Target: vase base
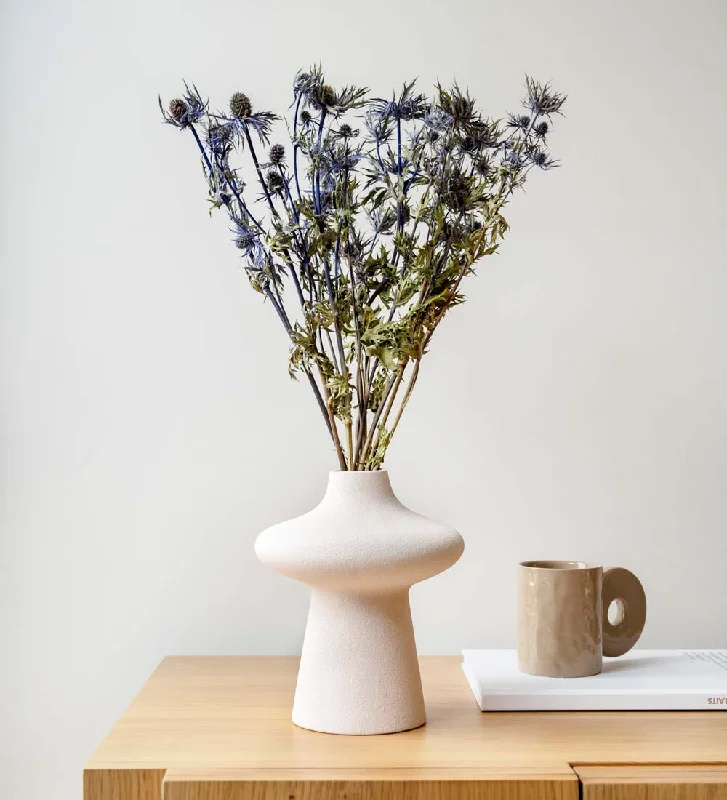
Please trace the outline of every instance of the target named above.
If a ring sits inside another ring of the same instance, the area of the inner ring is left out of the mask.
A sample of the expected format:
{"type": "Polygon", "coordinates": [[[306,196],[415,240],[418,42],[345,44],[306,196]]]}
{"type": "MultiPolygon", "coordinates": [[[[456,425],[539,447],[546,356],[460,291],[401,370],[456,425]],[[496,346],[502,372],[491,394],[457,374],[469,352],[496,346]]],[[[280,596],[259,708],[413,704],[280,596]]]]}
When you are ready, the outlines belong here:
{"type": "Polygon", "coordinates": [[[291,719],[299,727],[325,733],[345,735],[370,735],[394,733],[421,727],[426,718],[407,590],[375,595],[347,595],[313,590],[291,719]]]}
{"type": "Polygon", "coordinates": [[[342,730],[338,729],[334,730],[325,729],[306,724],[293,718],[292,721],[295,726],[301,729],[324,734],[337,736],[362,736],[389,735],[418,729],[422,727],[426,724],[426,720],[418,724],[415,724],[409,727],[397,727],[390,729],[382,730],[378,729],[374,730],[342,730]]]}

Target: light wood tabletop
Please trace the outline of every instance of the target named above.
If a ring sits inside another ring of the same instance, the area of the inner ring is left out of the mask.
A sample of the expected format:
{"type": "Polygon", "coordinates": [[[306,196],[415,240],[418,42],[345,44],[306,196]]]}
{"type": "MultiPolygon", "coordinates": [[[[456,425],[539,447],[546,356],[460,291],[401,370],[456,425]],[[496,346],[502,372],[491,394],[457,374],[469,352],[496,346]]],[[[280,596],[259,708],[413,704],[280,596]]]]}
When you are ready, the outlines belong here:
{"type": "Polygon", "coordinates": [[[428,718],[426,727],[387,736],[351,737],[315,733],[295,727],[289,720],[298,659],[286,657],[172,657],[165,659],[89,761],[84,774],[85,800],[251,800],[352,800],[370,798],[443,798],[449,795],[496,798],[536,797],[542,800],[577,800],[580,791],[608,799],[610,788],[622,792],[612,798],[629,798],[626,765],[642,765],[641,782],[630,775],[633,792],[649,784],[649,800],[656,800],[664,774],[670,774],[669,786],[686,786],[687,797],[727,798],[727,712],[599,712],[481,713],[464,678],[458,657],[422,657],[421,668],[428,718]]]}

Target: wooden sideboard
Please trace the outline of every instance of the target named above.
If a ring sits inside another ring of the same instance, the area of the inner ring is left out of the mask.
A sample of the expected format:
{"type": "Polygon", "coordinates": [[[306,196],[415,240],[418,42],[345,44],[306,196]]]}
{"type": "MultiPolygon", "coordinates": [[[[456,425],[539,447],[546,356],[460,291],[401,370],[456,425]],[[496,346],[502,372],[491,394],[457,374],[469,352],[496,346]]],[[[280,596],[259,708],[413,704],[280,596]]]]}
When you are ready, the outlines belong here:
{"type": "Polygon", "coordinates": [[[727,712],[634,712],[480,713],[461,671],[459,657],[422,657],[421,668],[428,715],[426,727],[388,736],[350,737],[320,734],[297,728],[289,721],[298,659],[286,657],[169,657],[164,660],[88,763],[84,773],[84,800],[461,800],[727,800],[727,712]]]}

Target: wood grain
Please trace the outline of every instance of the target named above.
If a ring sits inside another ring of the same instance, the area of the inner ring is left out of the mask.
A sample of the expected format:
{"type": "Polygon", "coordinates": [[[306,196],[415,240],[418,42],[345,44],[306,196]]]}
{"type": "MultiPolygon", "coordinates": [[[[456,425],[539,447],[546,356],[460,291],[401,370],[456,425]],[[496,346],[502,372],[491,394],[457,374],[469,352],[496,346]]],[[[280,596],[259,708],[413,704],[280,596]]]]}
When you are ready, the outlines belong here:
{"type": "Polygon", "coordinates": [[[727,712],[613,712],[481,713],[465,680],[458,657],[425,657],[421,659],[423,683],[428,715],[426,727],[392,736],[349,737],[318,734],[292,726],[290,716],[298,659],[267,657],[173,657],[165,659],[89,762],[88,768],[160,768],[269,767],[273,768],[430,767],[533,766],[579,763],[727,763],[727,712]]]}
{"type": "Polygon", "coordinates": [[[574,772],[567,775],[540,773],[525,768],[520,775],[489,770],[392,770],[322,770],[286,775],[282,773],[252,775],[250,771],[210,770],[203,772],[169,771],[164,781],[163,800],[485,800],[578,800],[578,782],[574,772]]]}
{"type": "Polygon", "coordinates": [[[165,774],[164,770],[95,769],[84,771],[84,800],[162,800],[162,785],[165,774]]]}
{"type": "Polygon", "coordinates": [[[727,800],[727,765],[675,765],[654,764],[650,765],[608,765],[574,766],[581,782],[583,800],[727,800]]]}
{"type": "Polygon", "coordinates": [[[315,780],[339,780],[338,770],[348,770],[346,780],[353,780],[351,769],[388,775],[390,769],[407,770],[407,781],[442,780],[429,770],[476,770],[533,782],[539,774],[572,776],[571,764],[694,764],[727,763],[727,712],[623,712],[481,713],[463,676],[458,657],[425,657],[420,660],[429,722],[423,728],[389,736],[350,737],[319,734],[297,728],[289,721],[298,659],[284,657],[172,657],[165,659],[87,764],[86,800],[161,800],[160,787],[154,796],[149,777],[140,780],[138,794],[109,794],[109,774],[128,782],[128,770],[158,776],[158,771],[261,770],[267,774],[280,770],[296,770],[296,780],[303,771],[324,770],[315,780]]]}

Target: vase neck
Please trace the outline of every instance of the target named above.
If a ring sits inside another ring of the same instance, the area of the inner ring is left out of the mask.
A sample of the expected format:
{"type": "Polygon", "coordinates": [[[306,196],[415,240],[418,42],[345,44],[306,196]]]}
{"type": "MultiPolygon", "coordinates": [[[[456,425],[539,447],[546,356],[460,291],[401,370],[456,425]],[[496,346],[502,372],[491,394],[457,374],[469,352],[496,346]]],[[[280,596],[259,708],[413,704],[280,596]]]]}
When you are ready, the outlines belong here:
{"type": "Polygon", "coordinates": [[[327,506],[338,505],[367,507],[372,504],[386,502],[398,502],[391,487],[388,471],[383,470],[378,471],[330,471],[326,492],[321,505],[327,506]]]}

